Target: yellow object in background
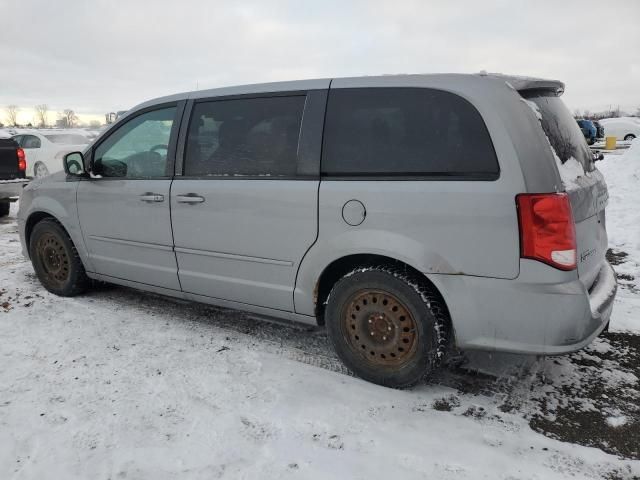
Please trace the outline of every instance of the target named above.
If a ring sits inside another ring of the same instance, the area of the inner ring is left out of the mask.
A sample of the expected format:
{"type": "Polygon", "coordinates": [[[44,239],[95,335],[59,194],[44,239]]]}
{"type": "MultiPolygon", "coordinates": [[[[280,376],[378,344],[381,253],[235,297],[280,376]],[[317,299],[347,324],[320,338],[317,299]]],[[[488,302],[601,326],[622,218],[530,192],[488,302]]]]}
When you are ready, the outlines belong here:
{"type": "Polygon", "coordinates": [[[614,136],[607,136],[605,140],[605,149],[608,150],[615,150],[616,148],[616,137],[614,136]]]}

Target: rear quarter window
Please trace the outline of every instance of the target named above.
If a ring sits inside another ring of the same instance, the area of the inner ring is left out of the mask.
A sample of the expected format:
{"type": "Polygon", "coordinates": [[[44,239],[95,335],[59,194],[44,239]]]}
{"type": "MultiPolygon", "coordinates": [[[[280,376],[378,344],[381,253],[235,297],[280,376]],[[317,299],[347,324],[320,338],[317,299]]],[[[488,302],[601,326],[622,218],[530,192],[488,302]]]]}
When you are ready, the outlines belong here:
{"type": "Polygon", "coordinates": [[[481,179],[494,179],[498,177],[499,169],[495,151],[486,126],[480,114],[468,101],[457,95],[444,91],[422,88],[364,88],[360,89],[335,89],[330,92],[327,110],[322,163],[322,171],[325,176],[406,176],[465,177],[481,179]]]}

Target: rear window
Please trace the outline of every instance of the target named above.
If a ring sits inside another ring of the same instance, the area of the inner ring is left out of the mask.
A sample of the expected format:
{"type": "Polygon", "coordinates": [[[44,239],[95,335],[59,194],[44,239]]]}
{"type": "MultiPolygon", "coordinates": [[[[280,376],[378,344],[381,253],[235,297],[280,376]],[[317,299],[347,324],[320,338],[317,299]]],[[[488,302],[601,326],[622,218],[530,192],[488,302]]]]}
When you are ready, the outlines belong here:
{"type": "Polygon", "coordinates": [[[498,162],[489,133],[479,112],[466,100],[452,93],[424,88],[364,88],[360,89],[337,89],[330,92],[325,129],[325,141],[323,150],[322,169],[324,175],[347,176],[461,176],[480,179],[496,179],[499,172],[498,162]]]}
{"type": "Polygon", "coordinates": [[[560,98],[552,93],[541,92],[536,94],[525,95],[526,99],[533,102],[537,106],[541,116],[540,121],[545,134],[559,159],[563,164],[572,157],[582,164],[585,171],[593,171],[592,155],[580,127],[560,98]]]}

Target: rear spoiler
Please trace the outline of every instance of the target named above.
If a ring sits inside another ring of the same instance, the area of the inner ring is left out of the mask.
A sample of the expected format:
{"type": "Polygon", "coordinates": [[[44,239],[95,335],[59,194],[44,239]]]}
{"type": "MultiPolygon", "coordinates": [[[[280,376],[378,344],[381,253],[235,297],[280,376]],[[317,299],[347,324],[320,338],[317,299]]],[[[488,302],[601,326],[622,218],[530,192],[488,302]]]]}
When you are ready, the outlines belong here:
{"type": "Polygon", "coordinates": [[[507,75],[492,73],[486,73],[482,72],[480,75],[494,78],[506,81],[511,86],[520,93],[531,93],[531,91],[539,91],[552,92],[557,96],[563,95],[565,88],[565,84],[560,81],[531,77],[507,75]]]}

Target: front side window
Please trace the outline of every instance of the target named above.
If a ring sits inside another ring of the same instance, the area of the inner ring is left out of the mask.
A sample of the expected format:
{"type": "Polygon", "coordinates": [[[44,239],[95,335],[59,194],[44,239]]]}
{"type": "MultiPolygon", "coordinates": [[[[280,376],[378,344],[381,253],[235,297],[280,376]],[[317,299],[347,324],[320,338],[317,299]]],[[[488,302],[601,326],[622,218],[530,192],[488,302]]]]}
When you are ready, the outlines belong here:
{"type": "Polygon", "coordinates": [[[298,141],[306,96],[281,96],[279,97],[234,99],[203,102],[195,104],[189,127],[185,158],[185,176],[255,176],[272,177],[292,176],[296,174],[298,141]]]}
{"type": "Polygon", "coordinates": [[[488,131],[480,114],[469,102],[457,95],[443,91],[424,88],[359,88],[353,89],[335,89],[330,92],[327,112],[322,163],[323,175],[350,176],[465,176],[482,179],[496,179],[499,171],[497,159],[488,131]]]}
{"type": "Polygon", "coordinates": [[[168,170],[167,158],[170,138],[176,111],[176,106],[152,111],[136,116],[120,127],[96,148],[94,155],[94,172],[104,177],[148,178],[171,176],[168,170]]]}

